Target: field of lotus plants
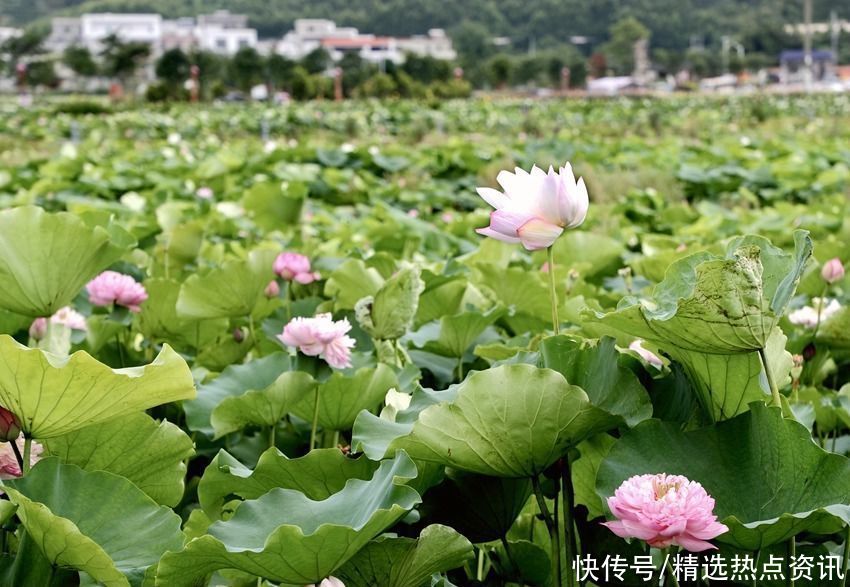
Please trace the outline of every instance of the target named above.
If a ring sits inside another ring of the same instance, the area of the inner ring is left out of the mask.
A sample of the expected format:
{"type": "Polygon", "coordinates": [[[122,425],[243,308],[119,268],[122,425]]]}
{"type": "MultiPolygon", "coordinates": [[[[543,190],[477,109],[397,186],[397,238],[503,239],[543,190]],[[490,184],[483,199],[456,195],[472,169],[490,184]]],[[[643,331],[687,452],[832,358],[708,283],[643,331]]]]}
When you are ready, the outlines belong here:
{"type": "Polygon", "coordinates": [[[26,110],[0,103],[0,585],[424,587],[642,585],[846,585],[850,554],[850,245],[850,100],[848,96],[598,100],[316,103],[276,107],[237,105],[125,109],[89,102],[48,101],[26,110]]]}

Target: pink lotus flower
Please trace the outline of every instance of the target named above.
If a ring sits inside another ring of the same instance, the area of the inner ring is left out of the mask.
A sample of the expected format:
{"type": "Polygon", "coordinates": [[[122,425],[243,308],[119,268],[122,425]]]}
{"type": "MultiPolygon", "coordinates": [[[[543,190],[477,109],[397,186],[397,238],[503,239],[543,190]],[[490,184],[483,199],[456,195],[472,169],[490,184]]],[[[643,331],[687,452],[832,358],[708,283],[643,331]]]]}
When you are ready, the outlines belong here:
{"type": "Polygon", "coordinates": [[[140,312],[140,304],[148,298],[148,294],[143,286],[130,276],[113,271],[104,271],[88,283],[86,287],[89,294],[89,300],[93,305],[105,307],[114,304],[127,307],[132,312],[140,312]]]}
{"type": "Polygon", "coordinates": [[[477,229],[477,233],[510,243],[521,243],[528,251],[549,248],[565,229],[575,228],[584,222],[589,205],[588,195],[583,179],[576,181],[569,162],[556,173],[551,167],[547,173],[534,165],[530,173],[516,167],[515,174],[502,170],[496,178],[504,192],[484,187],[478,188],[478,194],[496,210],[490,215],[490,225],[485,228],[477,229]]]}
{"type": "Polygon", "coordinates": [[[214,192],[211,188],[206,186],[202,186],[196,190],[195,195],[199,198],[205,200],[210,200],[214,197],[214,192]]]}
{"type": "Polygon", "coordinates": [[[636,339],[630,344],[628,348],[636,353],[645,361],[659,370],[663,368],[663,361],[655,354],[642,346],[642,339],[636,339]]]}
{"type": "Polygon", "coordinates": [[[277,297],[280,293],[280,287],[276,280],[271,280],[264,290],[264,293],[267,298],[273,298],[277,297]]]}
{"type": "Polygon", "coordinates": [[[288,281],[294,280],[302,284],[308,284],[321,278],[320,274],[315,272],[311,272],[311,266],[309,258],[298,253],[285,252],[278,255],[274,262],[273,268],[276,274],[288,281]]]}
{"type": "MultiPolygon", "coordinates": [[[[0,479],[12,479],[22,477],[22,472],[10,442],[4,442],[0,447],[0,479]]],[[[33,466],[40,458],[43,452],[43,446],[36,442],[32,442],[30,457],[30,466],[33,466]]],[[[22,434],[15,441],[20,453],[23,454],[25,441],[22,434]]]]}
{"type": "Polygon", "coordinates": [[[708,541],[728,531],[728,527],[718,522],[713,512],[715,502],[700,484],[680,475],[654,474],[634,476],[624,481],[607,502],[612,513],[619,520],[603,523],[615,534],[623,538],[636,538],[646,541],[651,547],[662,548],[677,545],[693,553],[717,548],[708,541]]]}
{"type": "MultiPolygon", "coordinates": [[[[86,319],[83,315],[67,306],[58,310],[50,319],[51,323],[55,325],[61,325],[73,330],[86,331],[87,327],[86,319]]],[[[29,332],[30,337],[35,340],[40,340],[45,336],[47,327],[47,318],[41,317],[34,320],[30,327],[29,332]]]]}
{"type": "Polygon", "coordinates": [[[7,442],[18,438],[21,433],[21,427],[20,422],[15,414],[0,406],[0,440],[7,442]]]}
{"type": "Polygon", "coordinates": [[[346,334],[352,328],[347,319],[334,321],[330,313],[319,314],[314,317],[297,317],[291,320],[284,328],[283,332],[277,338],[287,346],[296,347],[304,354],[310,356],[320,356],[333,368],[346,368],[351,366],[350,353],[356,341],[346,334]]]}
{"type": "Polygon", "coordinates": [[[845,270],[841,261],[839,258],[833,258],[824,264],[821,274],[823,279],[829,284],[833,284],[842,279],[845,274],[845,270]]]}

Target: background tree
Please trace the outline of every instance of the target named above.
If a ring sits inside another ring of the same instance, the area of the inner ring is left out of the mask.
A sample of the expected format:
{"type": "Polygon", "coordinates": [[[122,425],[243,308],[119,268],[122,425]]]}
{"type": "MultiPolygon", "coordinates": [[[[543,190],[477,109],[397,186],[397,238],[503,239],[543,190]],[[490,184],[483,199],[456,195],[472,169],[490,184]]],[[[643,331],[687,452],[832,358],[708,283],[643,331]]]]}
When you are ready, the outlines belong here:
{"type": "Polygon", "coordinates": [[[251,47],[243,47],[235,54],[230,62],[228,72],[230,80],[234,83],[237,88],[246,93],[250,91],[252,87],[263,81],[264,67],[263,59],[255,49],[251,47]]]}
{"type": "Polygon", "coordinates": [[[0,55],[4,54],[7,56],[6,63],[8,67],[8,73],[14,76],[18,62],[27,60],[25,58],[38,55],[44,52],[43,43],[46,33],[33,29],[27,29],[22,35],[15,37],[10,37],[0,45],[0,55]]]}
{"type": "Polygon", "coordinates": [[[69,46],[64,50],[61,62],[79,76],[86,77],[95,76],[98,72],[98,68],[90,51],[87,47],[79,46],[69,46]]]}
{"type": "Polygon", "coordinates": [[[370,63],[365,61],[358,53],[351,52],[345,54],[337,64],[343,71],[343,89],[346,96],[352,96],[355,89],[361,85],[378,71],[377,67],[370,63]]]}
{"type": "Polygon", "coordinates": [[[630,75],[634,69],[634,46],[637,41],[650,38],[650,30],[635,18],[630,16],[616,22],[610,29],[610,40],[603,46],[602,51],[606,57],[608,65],[617,75],[630,75]]]}
{"type": "Polygon", "coordinates": [[[498,89],[503,89],[511,79],[514,68],[514,63],[510,56],[503,53],[499,53],[491,58],[487,63],[487,70],[489,78],[494,87],[498,89]]]}
{"type": "Polygon", "coordinates": [[[410,53],[405,56],[405,60],[401,67],[403,71],[414,79],[425,84],[429,84],[439,81],[446,81],[452,78],[452,64],[445,60],[437,59],[431,56],[422,56],[410,53]]]}
{"type": "Polygon", "coordinates": [[[331,66],[332,62],[331,58],[327,50],[322,47],[318,47],[302,58],[301,64],[308,73],[315,74],[321,73],[325,71],[331,66]]]}
{"type": "Polygon", "coordinates": [[[283,89],[291,92],[291,85],[293,73],[296,66],[295,62],[279,54],[272,54],[266,59],[265,66],[265,70],[266,78],[270,86],[275,89],[283,89]]]}
{"type": "Polygon", "coordinates": [[[187,55],[179,48],[174,48],[163,53],[156,63],[155,70],[155,74],[163,83],[169,91],[170,95],[175,95],[182,89],[185,82],[190,77],[190,71],[191,63],[187,55]]]}
{"type": "Polygon", "coordinates": [[[103,70],[105,74],[115,79],[124,86],[135,75],[137,68],[150,56],[150,46],[144,43],[136,42],[125,42],[114,34],[105,38],[101,41],[103,48],[100,54],[103,61],[103,70]]]}
{"type": "Polygon", "coordinates": [[[225,79],[227,75],[228,63],[224,57],[209,51],[202,50],[193,52],[188,55],[191,64],[198,66],[200,71],[199,76],[199,80],[201,88],[201,97],[204,99],[221,96],[225,93],[225,79]]]}

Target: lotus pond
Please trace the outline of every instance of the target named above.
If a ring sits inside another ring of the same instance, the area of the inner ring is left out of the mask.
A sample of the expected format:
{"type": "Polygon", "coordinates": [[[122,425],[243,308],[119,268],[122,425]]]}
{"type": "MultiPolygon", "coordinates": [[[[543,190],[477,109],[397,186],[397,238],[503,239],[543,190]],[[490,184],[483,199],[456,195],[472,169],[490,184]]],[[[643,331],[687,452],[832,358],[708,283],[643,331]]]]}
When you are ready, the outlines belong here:
{"type": "Polygon", "coordinates": [[[850,97],[824,96],[550,101],[369,102],[116,109],[70,102],[44,102],[27,111],[0,102],[0,535],[0,585],[424,587],[598,585],[845,585],[850,554],[850,258],[850,97]]]}

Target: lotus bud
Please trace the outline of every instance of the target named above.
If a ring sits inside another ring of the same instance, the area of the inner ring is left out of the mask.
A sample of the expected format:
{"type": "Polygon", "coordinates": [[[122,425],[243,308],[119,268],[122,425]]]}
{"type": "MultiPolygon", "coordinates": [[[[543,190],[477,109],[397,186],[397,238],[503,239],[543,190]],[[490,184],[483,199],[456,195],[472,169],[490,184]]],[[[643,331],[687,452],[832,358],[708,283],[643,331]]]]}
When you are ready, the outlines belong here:
{"type": "Polygon", "coordinates": [[[245,336],[244,332],[242,328],[235,328],[233,332],[233,339],[238,343],[244,342],[245,336]]]}
{"type": "Polygon", "coordinates": [[[11,412],[0,406],[0,440],[7,442],[16,440],[21,435],[21,426],[17,417],[11,412]]]}
{"type": "Polygon", "coordinates": [[[833,284],[843,279],[846,272],[840,259],[836,257],[826,262],[823,267],[821,274],[823,279],[829,284],[833,284]]]}
{"type": "Polygon", "coordinates": [[[278,297],[280,293],[280,288],[276,280],[272,280],[266,287],[264,291],[265,296],[270,299],[278,297]]]}

